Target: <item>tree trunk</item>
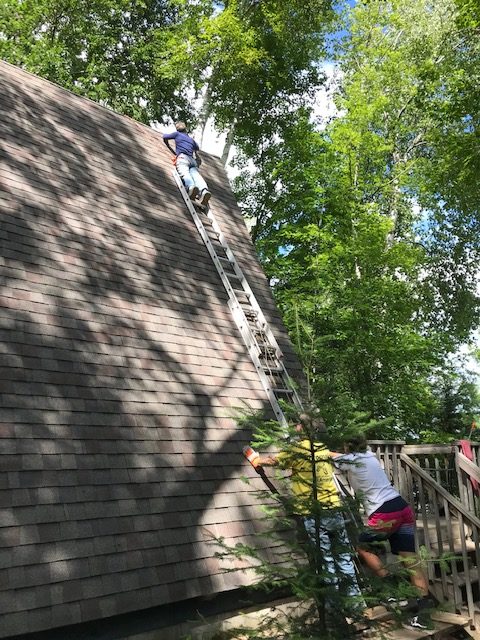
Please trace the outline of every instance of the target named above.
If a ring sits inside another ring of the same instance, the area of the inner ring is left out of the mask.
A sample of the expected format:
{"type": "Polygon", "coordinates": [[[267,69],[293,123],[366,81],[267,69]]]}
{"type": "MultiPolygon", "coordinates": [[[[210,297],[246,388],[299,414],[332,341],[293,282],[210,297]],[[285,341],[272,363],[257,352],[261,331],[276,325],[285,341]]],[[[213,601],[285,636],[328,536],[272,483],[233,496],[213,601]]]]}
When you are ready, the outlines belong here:
{"type": "Polygon", "coordinates": [[[222,164],[226,166],[228,159],[229,154],[233,143],[235,128],[233,124],[227,133],[227,137],[224,146],[221,158],[222,164]]]}
{"type": "Polygon", "coordinates": [[[211,112],[211,95],[209,85],[207,85],[206,91],[203,100],[201,109],[200,109],[198,126],[199,126],[201,131],[199,145],[202,149],[204,135],[207,122],[211,112]]]}

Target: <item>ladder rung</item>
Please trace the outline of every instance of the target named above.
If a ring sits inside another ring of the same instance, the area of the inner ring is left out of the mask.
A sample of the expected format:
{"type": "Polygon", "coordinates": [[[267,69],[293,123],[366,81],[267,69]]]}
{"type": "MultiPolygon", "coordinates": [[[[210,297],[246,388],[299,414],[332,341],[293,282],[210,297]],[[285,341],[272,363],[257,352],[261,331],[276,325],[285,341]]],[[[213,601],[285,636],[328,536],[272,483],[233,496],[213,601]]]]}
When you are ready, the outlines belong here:
{"type": "Polygon", "coordinates": [[[283,369],[280,367],[276,368],[265,366],[264,369],[266,374],[269,375],[282,375],[283,373],[283,369]]]}
{"type": "Polygon", "coordinates": [[[273,350],[267,352],[262,348],[260,348],[259,358],[260,358],[262,366],[264,367],[268,366],[267,362],[274,362],[276,365],[279,362],[275,351],[273,350]]]}
{"type": "Polygon", "coordinates": [[[213,249],[217,257],[220,257],[220,252],[225,252],[224,248],[219,242],[214,239],[209,239],[213,249]]]}
{"type": "Polygon", "coordinates": [[[292,389],[282,388],[273,388],[273,391],[276,395],[277,393],[280,394],[289,395],[293,394],[293,390],[292,389]]]}
{"type": "Polygon", "coordinates": [[[244,279],[243,278],[243,276],[240,276],[235,273],[229,272],[225,272],[225,274],[230,280],[230,278],[240,280],[244,279]]]}
{"type": "Polygon", "coordinates": [[[237,296],[242,295],[248,298],[249,299],[251,295],[243,290],[233,289],[234,292],[237,296]]]}
{"type": "Polygon", "coordinates": [[[265,361],[275,362],[276,364],[278,363],[278,359],[274,351],[271,352],[266,354],[264,353],[260,353],[259,356],[260,360],[263,367],[267,366],[265,363],[265,361]]]}
{"type": "Polygon", "coordinates": [[[277,353],[276,348],[267,343],[263,343],[262,345],[258,345],[260,346],[262,350],[272,353],[276,354],[277,353]]]}
{"type": "Polygon", "coordinates": [[[233,265],[233,263],[229,258],[219,257],[219,259],[220,261],[228,263],[233,265]]]}

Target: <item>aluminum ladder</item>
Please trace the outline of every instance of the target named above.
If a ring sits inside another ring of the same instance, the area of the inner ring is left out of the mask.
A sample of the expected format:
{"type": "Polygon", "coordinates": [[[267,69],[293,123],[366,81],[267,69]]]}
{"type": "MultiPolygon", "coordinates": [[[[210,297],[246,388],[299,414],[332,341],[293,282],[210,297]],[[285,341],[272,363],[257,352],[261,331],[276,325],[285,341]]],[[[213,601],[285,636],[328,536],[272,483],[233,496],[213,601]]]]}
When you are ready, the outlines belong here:
{"type": "Polygon", "coordinates": [[[285,368],[283,361],[283,354],[266,320],[258,302],[227,241],[210,207],[203,213],[199,213],[193,204],[175,167],[172,173],[182,196],[218,272],[228,296],[228,305],[270,402],[276,418],[284,427],[288,424],[279,401],[283,400],[302,409],[302,404],[300,398],[285,368]]]}

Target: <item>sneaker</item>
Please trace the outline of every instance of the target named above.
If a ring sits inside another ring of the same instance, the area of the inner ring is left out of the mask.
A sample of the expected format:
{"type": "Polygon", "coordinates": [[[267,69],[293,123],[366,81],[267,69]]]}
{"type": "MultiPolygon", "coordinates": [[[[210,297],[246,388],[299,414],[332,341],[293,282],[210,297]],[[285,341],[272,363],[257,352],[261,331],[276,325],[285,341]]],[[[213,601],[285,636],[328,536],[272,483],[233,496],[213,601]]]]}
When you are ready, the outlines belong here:
{"type": "Polygon", "coordinates": [[[426,630],[431,630],[435,628],[432,620],[430,616],[424,611],[412,617],[409,621],[402,626],[412,629],[421,631],[426,630]]]}
{"type": "Polygon", "coordinates": [[[211,193],[207,190],[203,190],[199,201],[202,206],[207,206],[209,201],[211,197],[211,193]]]}
{"type": "Polygon", "coordinates": [[[190,187],[189,186],[188,193],[189,196],[192,200],[198,197],[199,191],[198,187],[194,186],[190,187]]]}
{"type": "Polygon", "coordinates": [[[381,604],[388,608],[390,607],[395,608],[405,608],[409,606],[409,602],[408,599],[404,598],[392,597],[387,597],[381,604]]]}

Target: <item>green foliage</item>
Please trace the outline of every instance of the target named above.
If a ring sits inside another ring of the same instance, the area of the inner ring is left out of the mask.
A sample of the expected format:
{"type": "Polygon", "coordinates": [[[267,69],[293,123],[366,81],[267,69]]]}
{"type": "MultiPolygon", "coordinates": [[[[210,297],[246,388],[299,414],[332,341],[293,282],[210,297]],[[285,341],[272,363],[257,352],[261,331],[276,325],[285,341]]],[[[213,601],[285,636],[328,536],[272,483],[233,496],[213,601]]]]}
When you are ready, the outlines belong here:
{"type": "Polygon", "coordinates": [[[234,0],[222,4],[207,0],[61,0],[4,0],[0,8],[0,54],[3,59],[26,68],[69,89],[146,123],[181,118],[194,123],[197,116],[191,102],[192,95],[206,90],[207,110],[221,129],[235,127],[237,139],[246,147],[258,145],[266,128],[270,133],[275,130],[275,120],[311,96],[323,78],[317,63],[322,56],[325,31],[334,16],[329,0],[296,0],[287,4],[273,0],[254,2],[234,0]]]}
{"type": "MultiPolygon", "coordinates": [[[[387,580],[361,574],[362,596],[348,595],[352,580],[338,569],[333,582],[326,555],[331,555],[336,563],[347,552],[353,552],[362,528],[358,500],[345,496],[341,507],[325,507],[319,502],[315,492],[322,482],[316,480],[315,451],[322,449],[321,442],[313,442],[313,455],[298,446],[295,425],[299,418],[297,408],[287,407],[287,413],[294,417],[287,429],[275,421],[265,421],[261,413],[244,414],[240,420],[241,426],[253,432],[253,446],[289,453],[288,468],[309,466],[312,480],[310,495],[305,495],[302,504],[308,511],[304,513],[315,520],[315,542],[306,537],[302,521],[298,514],[298,497],[294,500],[291,493],[292,480],[285,472],[268,469],[269,480],[273,479],[276,491],[257,489],[255,495],[264,512],[263,521],[255,523],[255,536],[254,540],[232,545],[222,538],[211,538],[218,548],[217,557],[221,559],[225,571],[247,570],[254,576],[252,588],[266,591],[274,599],[279,588],[294,597],[295,603],[292,608],[282,611],[274,608],[252,628],[242,627],[219,633],[217,638],[268,638],[301,640],[350,637],[356,634],[355,625],[347,623],[346,618],[354,622],[363,621],[364,603],[375,605],[393,594],[403,598],[415,595],[409,579],[413,564],[405,568],[402,564],[389,567],[392,576],[387,580]],[[346,516],[350,545],[341,542],[339,534],[333,535],[331,553],[326,554],[320,542],[319,532],[320,524],[340,511],[346,516]]],[[[318,412],[313,406],[300,415],[306,431],[318,424],[318,412]]],[[[348,424],[352,432],[373,427],[365,416],[355,415],[348,424]]]]}
{"type": "MultiPolygon", "coordinates": [[[[178,68],[176,74],[160,74],[158,67],[158,53],[156,42],[159,33],[183,26],[183,3],[153,0],[96,0],[92,2],[85,0],[4,0],[0,8],[0,56],[13,64],[20,65],[79,94],[100,102],[113,109],[142,121],[163,120],[167,114],[189,114],[191,110],[182,92],[187,80],[182,78],[182,69],[178,68]]],[[[195,12],[202,11],[202,3],[195,3],[195,12]]],[[[172,39],[169,43],[172,50],[176,46],[172,39]]]]}
{"type": "Polygon", "coordinates": [[[271,0],[246,4],[240,0],[225,3],[223,10],[203,25],[202,46],[193,46],[193,62],[203,69],[209,69],[208,88],[210,111],[220,129],[235,125],[235,143],[251,153],[275,132],[279,120],[285,117],[294,105],[302,104],[309,99],[322,80],[322,74],[317,64],[324,54],[324,37],[326,29],[331,23],[333,16],[329,0],[293,0],[287,3],[271,0]]]}
{"type": "Polygon", "coordinates": [[[252,233],[278,303],[307,374],[306,397],[315,398],[329,424],[340,426],[355,412],[366,413],[377,421],[376,437],[411,437],[424,430],[461,433],[475,414],[474,387],[465,376],[464,384],[456,380],[447,357],[469,339],[478,323],[477,273],[480,256],[478,215],[480,154],[478,142],[480,49],[478,3],[440,0],[433,5],[425,0],[375,0],[343,6],[335,13],[329,0],[255,1],[119,0],[4,0],[0,7],[0,56],[144,123],[182,117],[194,123],[198,115],[187,95],[205,93],[205,114],[211,115],[219,128],[233,129],[241,173],[236,186],[247,216],[256,222],[252,233]],[[326,54],[326,38],[336,27],[345,34],[330,41],[330,54],[340,74],[333,96],[339,112],[329,123],[311,111],[316,91],[324,80],[321,62],[326,54]],[[440,417],[451,394],[458,399],[457,408],[440,417]],[[454,391],[459,384],[471,396],[470,405],[454,391]],[[246,169],[253,159],[255,172],[246,169]]]}
{"type": "MultiPolygon", "coordinates": [[[[448,356],[469,340],[478,323],[477,273],[480,255],[478,241],[478,145],[472,144],[478,135],[478,61],[478,39],[471,24],[474,12],[460,14],[451,0],[431,4],[420,0],[374,0],[344,9],[350,32],[334,49],[342,74],[335,98],[340,113],[321,129],[308,109],[293,111],[254,158],[255,172],[244,169],[235,186],[248,216],[256,222],[252,233],[286,323],[307,372],[309,396],[315,398],[329,424],[341,426],[355,410],[366,413],[383,424],[374,435],[378,437],[410,437],[429,426],[441,429],[439,381],[453,375],[448,356]]],[[[466,426],[471,417],[464,403],[458,404],[460,422],[466,426]]]]}
{"type": "Polygon", "coordinates": [[[480,397],[479,388],[468,374],[447,370],[436,378],[433,390],[434,406],[432,413],[432,421],[428,428],[421,430],[419,434],[422,441],[428,443],[439,443],[453,441],[464,438],[471,439],[480,411],[480,397]]]}

